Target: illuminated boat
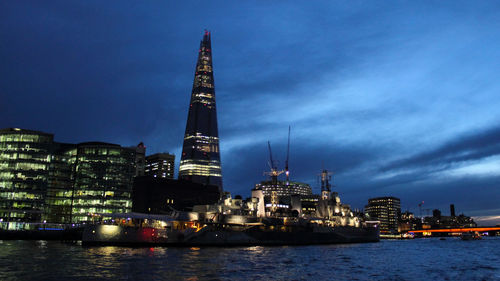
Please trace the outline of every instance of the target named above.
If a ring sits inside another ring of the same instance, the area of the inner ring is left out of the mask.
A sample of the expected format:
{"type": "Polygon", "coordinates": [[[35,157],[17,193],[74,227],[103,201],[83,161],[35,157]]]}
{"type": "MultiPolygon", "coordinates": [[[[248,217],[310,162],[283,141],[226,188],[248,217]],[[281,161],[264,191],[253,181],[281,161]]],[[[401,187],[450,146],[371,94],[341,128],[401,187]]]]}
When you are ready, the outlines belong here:
{"type": "Polygon", "coordinates": [[[99,214],[101,221],[89,224],[84,227],[82,238],[82,245],[137,245],[160,244],[170,244],[176,241],[175,237],[193,229],[194,222],[187,218],[185,222],[174,220],[170,215],[156,215],[137,213],[122,213],[118,214],[99,214]]]}
{"type": "Polygon", "coordinates": [[[482,239],[481,235],[477,232],[470,231],[468,232],[463,232],[460,237],[461,237],[462,240],[480,240],[482,239]]]}
{"type": "Polygon", "coordinates": [[[226,246],[249,245],[298,245],[348,243],[373,242],[379,241],[379,232],[377,227],[368,225],[352,226],[334,226],[332,221],[321,219],[281,218],[261,218],[245,216],[219,214],[216,219],[194,213],[185,213],[181,216],[152,215],[144,214],[131,213],[127,214],[106,214],[110,219],[100,223],[88,224],[83,231],[82,245],[91,245],[164,246],[226,246]]]}

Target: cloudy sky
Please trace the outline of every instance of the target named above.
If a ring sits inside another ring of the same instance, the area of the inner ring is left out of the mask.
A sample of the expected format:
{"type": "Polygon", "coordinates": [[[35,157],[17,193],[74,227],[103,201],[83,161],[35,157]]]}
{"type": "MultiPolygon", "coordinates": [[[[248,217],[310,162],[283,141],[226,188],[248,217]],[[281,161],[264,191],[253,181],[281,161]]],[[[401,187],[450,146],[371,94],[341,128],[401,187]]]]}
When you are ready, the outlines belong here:
{"type": "Polygon", "coordinates": [[[288,127],[291,126],[290,166],[292,179],[307,182],[318,192],[318,175],[323,167],[333,172],[335,188],[343,200],[356,208],[363,208],[369,197],[394,196],[402,198],[402,208],[419,214],[418,204],[424,200],[424,210],[438,208],[449,215],[449,204],[454,203],[458,213],[475,216],[477,220],[500,219],[500,9],[496,1],[417,1],[267,1],[193,1],[180,5],[181,1],[136,2],[132,1],[1,1],[0,9],[0,127],[18,127],[54,133],[58,142],[102,141],[131,146],[143,141],[149,154],[159,152],[180,154],[199,43],[205,29],[211,30],[224,189],[247,197],[254,184],[265,179],[263,172],[268,169],[267,140],[271,142],[274,157],[284,165],[288,127]]]}

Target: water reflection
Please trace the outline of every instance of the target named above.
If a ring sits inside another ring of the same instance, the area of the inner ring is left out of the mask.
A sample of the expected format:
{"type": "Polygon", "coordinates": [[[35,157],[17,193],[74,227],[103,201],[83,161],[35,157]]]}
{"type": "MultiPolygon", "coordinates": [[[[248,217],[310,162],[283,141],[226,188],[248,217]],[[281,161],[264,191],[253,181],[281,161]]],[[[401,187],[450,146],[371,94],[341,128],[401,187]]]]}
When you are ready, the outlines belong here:
{"type": "Polygon", "coordinates": [[[40,240],[36,241],[38,247],[41,248],[46,248],[47,246],[47,241],[43,240],[40,240]]]}
{"type": "Polygon", "coordinates": [[[203,247],[181,248],[170,247],[136,248],[112,247],[82,247],[76,244],[68,244],[56,242],[26,241],[0,241],[0,280],[188,280],[250,280],[286,280],[334,279],[341,280],[382,280],[391,279],[395,280],[450,279],[500,279],[500,239],[495,237],[469,243],[450,239],[443,241],[436,240],[400,241],[384,241],[380,243],[364,244],[287,247],[239,247],[225,248],[203,247]]]}

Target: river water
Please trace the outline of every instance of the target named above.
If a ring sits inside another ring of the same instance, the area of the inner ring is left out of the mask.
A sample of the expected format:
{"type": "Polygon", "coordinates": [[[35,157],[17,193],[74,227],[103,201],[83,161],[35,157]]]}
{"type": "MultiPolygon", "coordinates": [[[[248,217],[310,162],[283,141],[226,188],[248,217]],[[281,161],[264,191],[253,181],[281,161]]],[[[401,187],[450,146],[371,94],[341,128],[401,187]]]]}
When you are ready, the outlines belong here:
{"type": "Polygon", "coordinates": [[[0,280],[193,280],[500,280],[500,237],[489,237],[482,240],[472,241],[463,241],[457,238],[449,238],[442,240],[435,238],[408,240],[385,240],[378,243],[308,246],[267,247],[195,248],[170,248],[163,247],[145,248],[109,247],[83,247],[77,243],[65,243],[53,241],[0,241],[0,280]]]}

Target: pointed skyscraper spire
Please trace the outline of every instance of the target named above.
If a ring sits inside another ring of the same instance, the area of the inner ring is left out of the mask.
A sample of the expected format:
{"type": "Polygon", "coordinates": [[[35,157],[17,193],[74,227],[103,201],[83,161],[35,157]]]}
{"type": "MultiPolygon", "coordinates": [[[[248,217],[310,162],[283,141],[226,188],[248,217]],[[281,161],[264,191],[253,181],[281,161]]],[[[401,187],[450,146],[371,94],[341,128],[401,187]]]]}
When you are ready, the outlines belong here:
{"type": "Polygon", "coordinates": [[[191,97],[180,165],[179,168],[179,178],[199,183],[219,186],[219,188],[222,192],[222,180],[220,158],[215,96],[212,63],[211,40],[210,32],[205,30],[200,46],[191,97]]]}

